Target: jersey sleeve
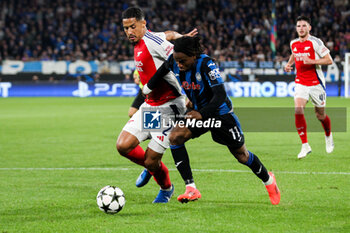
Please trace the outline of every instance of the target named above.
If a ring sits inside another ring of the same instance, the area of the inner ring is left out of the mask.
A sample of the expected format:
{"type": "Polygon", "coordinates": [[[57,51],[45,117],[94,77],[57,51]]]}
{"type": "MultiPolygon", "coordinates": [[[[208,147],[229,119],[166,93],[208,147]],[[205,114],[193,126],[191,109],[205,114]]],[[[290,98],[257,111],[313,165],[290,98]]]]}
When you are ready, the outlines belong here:
{"type": "Polygon", "coordinates": [[[224,83],[223,79],[221,75],[218,67],[213,60],[209,58],[204,61],[202,66],[204,75],[205,75],[206,79],[208,82],[210,87],[211,87],[224,83]]]}
{"type": "Polygon", "coordinates": [[[160,57],[165,58],[165,59],[169,57],[168,56],[172,54],[173,50],[173,44],[166,40],[166,36],[164,32],[158,32],[153,34],[155,35],[155,36],[160,38],[159,42],[161,42],[160,45],[162,49],[160,49],[156,51],[160,57]]]}
{"type": "Polygon", "coordinates": [[[317,38],[314,43],[314,49],[317,54],[321,57],[323,57],[329,53],[330,51],[324,44],[321,40],[317,38]]]}
{"type": "Polygon", "coordinates": [[[154,32],[154,36],[155,35],[161,38],[162,40],[166,40],[166,34],[163,32],[154,32]]]}

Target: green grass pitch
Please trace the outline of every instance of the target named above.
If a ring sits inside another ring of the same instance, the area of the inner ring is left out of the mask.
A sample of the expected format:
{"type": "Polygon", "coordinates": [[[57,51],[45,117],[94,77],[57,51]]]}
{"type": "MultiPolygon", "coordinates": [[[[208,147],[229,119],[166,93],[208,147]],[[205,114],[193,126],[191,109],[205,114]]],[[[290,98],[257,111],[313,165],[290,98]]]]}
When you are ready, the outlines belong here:
{"type": "MultiPolygon", "coordinates": [[[[168,204],[151,204],[159,189],[153,179],[144,188],[136,188],[135,181],[142,169],[119,155],[115,148],[115,142],[120,131],[128,119],[127,112],[133,98],[9,98],[0,100],[0,232],[262,232],[350,232],[350,99],[328,98],[327,107],[347,107],[347,132],[334,132],[335,149],[332,154],[325,153],[324,134],[320,132],[309,133],[308,138],[313,151],[307,158],[298,161],[297,156],[300,149],[300,140],[296,132],[278,133],[263,133],[245,132],[247,148],[258,155],[267,168],[275,173],[282,197],[279,206],[271,206],[266,190],[262,183],[247,167],[240,164],[228,152],[226,148],[213,142],[209,134],[188,142],[187,146],[196,183],[202,194],[202,199],[196,202],[184,204],[177,202],[176,197],[184,192],[185,188],[181,178],[176,170],[169,149],[164,155],[163,160],[170,170],[170,175],[175,187],[175,195],[168,204]],[[126,198],[126,204],[123,210],[115,215],[107,215],[100,211],[96,204],[96,194],[104,185],[116,185],[124,191],[126,198]]],[[[293,98],[238,98],[233,100],[236,107],[293,107],[293,98]]],[[[148,145],[143,143],[144,148],[148,145]]]]}

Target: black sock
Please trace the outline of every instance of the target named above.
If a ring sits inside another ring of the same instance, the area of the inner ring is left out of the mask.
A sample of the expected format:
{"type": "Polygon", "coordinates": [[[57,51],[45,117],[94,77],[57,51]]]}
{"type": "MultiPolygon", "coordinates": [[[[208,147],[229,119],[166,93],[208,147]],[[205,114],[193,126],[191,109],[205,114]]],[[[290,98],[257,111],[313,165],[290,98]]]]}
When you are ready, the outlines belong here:
{"type": "Polygon", "coordinates": [[[194,182],[190,165],[190,163],[187,151],[185,146],[184,144],[182,145],[170,145],[171,150],[175,165],[177,169],[181,175],[186,185],[194,182]]]}
{"type": "Polygon", "coordinates": [[[261,162],[257,156],[252,153],[253,152],[248,151],[249,153],[249,158],[246,164],[245,162],[245,166],[246,165],[252,170],[254,174],[260,178],[263,182],[267,182],[269,178],[269,175],[266,168],[265,167],[261,162]]]}

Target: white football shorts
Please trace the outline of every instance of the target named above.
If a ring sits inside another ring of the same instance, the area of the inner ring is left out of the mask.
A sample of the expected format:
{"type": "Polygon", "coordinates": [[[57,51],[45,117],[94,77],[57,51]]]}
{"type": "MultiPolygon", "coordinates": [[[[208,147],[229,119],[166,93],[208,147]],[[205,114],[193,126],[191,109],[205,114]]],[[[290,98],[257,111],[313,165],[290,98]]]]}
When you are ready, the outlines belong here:
{"type": "Polygon", "coordinates": [[[311,100],[314,106],[319,107],[325,107],[326,105],[326,92],[322,86],[321,84],[316,85],[312,86],[307,86],[300,84],[296,84],[295,87],[295,92],[294,99],[298,98],[302,98],[307,100],[308,102],[310,97],[311,99],[311,100]]]}
{"type": "MultiPolygon", "coordinates": [[[[143,114],[145,108],[148,109],[154,107],[144,102],[139,109],[126,124],[123,129],[123,131],[126,131],[133,135],[138,139],[140,143],[148,139],[152,139],[151,140],[148,145],[149,148],[158,153],[163,154],[167,148],[169,148],[170,143],[169,142],[169,135],[172,129],[172,128],[167,129],[166,132],[158,131],[148,131],[144,129],[143,114]]],[[[167,102],[162,105],[156,107],[162,108],[161,114],[167,114],[171,115],[175,118],[173,109],[175,104],[177,111],[179,112],[175,114],[184,115],[186,110],[185,101],[185,96],[181,96],[167,102]]]]}

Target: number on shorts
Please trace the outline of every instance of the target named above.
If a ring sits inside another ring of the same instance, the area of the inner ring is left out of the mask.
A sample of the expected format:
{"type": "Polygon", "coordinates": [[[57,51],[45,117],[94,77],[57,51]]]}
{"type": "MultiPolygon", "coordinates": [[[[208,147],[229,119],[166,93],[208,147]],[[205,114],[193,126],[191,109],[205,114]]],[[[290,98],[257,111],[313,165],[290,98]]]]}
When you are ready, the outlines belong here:
{"type": "Polygon", "coordinates": [[[241,139],[241,135],[240,132],[237,127],[238,126],[234,126],[234,128],[229,129],[229,132],[231,132],[234,140],[236,140],[238,137],[238,141],[242,140],[241,139]],[[237,133],[237,138],[236,136],[237,133]]]}
{"type": "Polygon", "coordinates": [[[319,98],[322,102],[325,98],[325,94],[320,94],[319,97],[319,98]]]}

